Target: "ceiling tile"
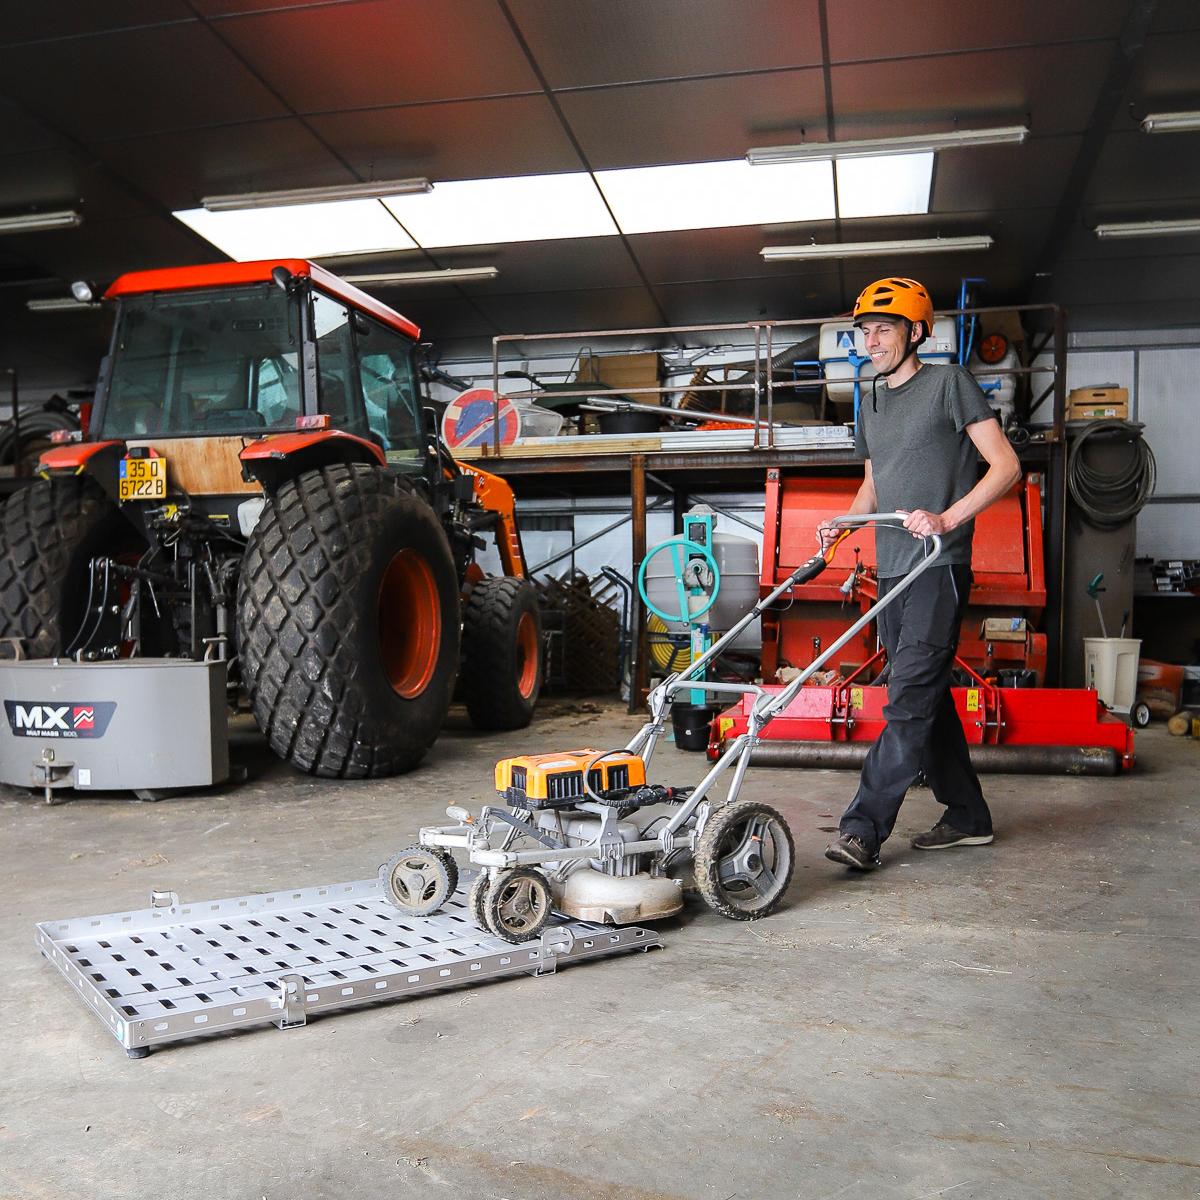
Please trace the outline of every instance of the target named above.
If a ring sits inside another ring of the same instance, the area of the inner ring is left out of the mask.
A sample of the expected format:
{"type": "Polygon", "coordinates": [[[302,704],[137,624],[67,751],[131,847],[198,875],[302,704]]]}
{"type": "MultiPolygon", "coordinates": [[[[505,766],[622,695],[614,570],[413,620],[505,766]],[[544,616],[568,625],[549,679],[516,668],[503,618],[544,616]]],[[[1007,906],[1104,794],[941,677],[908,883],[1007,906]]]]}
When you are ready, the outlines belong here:
{"type": "Polygon", "coordinates": [[[561,331],[619,329],[653,327],[662,324],[661,318],[645,288],[636,287],[586,290],[545,291],[522,295],[507,294],[495,297],[477,296],[477,303],[504,333],[549,333],[561,331]]]}
{"type": "Polygon", "coordinates": [[[1115,38],[1129,10],[1129,0],[1088,0],[1086,7],[1077,3],[1048,4],[1043,0],[1010,0],[984,8],[956,0],[888,0],[887,8],[871,14],[860,5],[833,2],[827,6],[831,57],[834,62],[880,59],[1009,46],[1032,46],[1053,42],[1115,38]]]}
{"type": "Polygon", "coordinates": [[[295,117],[224,127],[154,135],[106,143],[96,149],[113,169],[170,209],[195,207],[203,196],[303,187],[326,186],[356,182],[356,176],[336,159],[303,123],[295,117]]]}
{"type": "Polygon", "coordinates": [[[837,138],[846,139],[926,133],[955,128],[976,128],[996,124],[1028,123],[1033,133],[1040,135],[1081,132],[1088,126],[1113,51],[1108,43],[1088,43],[1070,46],[1032,48],[834,67],[832,77],[837,138]]]}
{"type": "Polygon", "coordinates": [[[106,0],[84,3],[74,0],[39,0],[35,3],[16,3],[5,5],[3,23],[0,27],[0,46],[45,39],[60,40],[127,28],[178,22],[194,22],[194,14],[184,0],[106,0]]]}
{"type": "Polygon", "coordinates": [[[1080,136],[1033,137],[1020,146],[994,146],[941,150],[936,155],[931,212],[942,213],[961,211],[999,210],[1052,206],[1058,203],[1082,141],[1080,136]]]}
{"type": "Polygon", "coordinates": [[[510,9],[552,89],[814,65],[821,61],[817,0],[696,0],[649,3],[641,0],[510,0],[510,9]]]}
{"type": "Polygon", "coordinates": [[[8,94],[28,97],[26,109],[81,141],[92,142],[164,130],[211,125],[282,115],[282,106],[203,24],[192,23],[109,35],[102,38],[73,39],[32,48],[0,49],[0,77],[8,94]]]}
{"type": "Polygon", "coordinates": [[[364,178],[400,178],[417,175],[437,181],[576,171],[582,168],[578,157],[545,96],[541,95],[374,109],[307,117],[312,128],[364,178]]]}
{"type": "Polygon", "coordinates": [[[751,146],[801,140],[805,129],[825,128],[824,84],[821,69],[803,69],[773,73],[668,82],[559,94],[558,100],[593,169],[599,169],[741,158],[751,146]]]}
{"type": "Polygon", "coordinates": [[[0,155],[14,154],[63,146],[62,140],[16,104],[0,98],[0,155]]]}
{"type": "Polygon", "coordinates": [[[407,0],[375,0],[366,3],[298,9],[229,19],[214,25],[297,112],[319,112],[539,90],[538,83],[494,0],[407,0]]]}
{"type": "Polygon", "coordinates": [[[1097,209],[1096,218],[1127,219],[1118,214],[1105,212],[1105,206],[1135,206],[1127,218],[1137,219],[1136,205],[1145,208],[1144,216],[1183,216],[1200,211],[1200,131],[1173,134],[1147,135],[1139,131],[1109,134],[1090,178],[1086,194],[1087,206],[1097,209]],[[1169,212],[1173,205],[1181,209],[1177,212],[1169,212]]]}
{"type": "MultiPolygon", "coordinates": [[[[1200,17],[1193,31],[1149,37],[1138,56],[1128,90],[1130,106],[1125,118],[1134,124],[1148,111],[1193,111],[1200,107],[1200,17]]],[[[1200,4],[1195,4],[1195,10],[1200,13],[1200,4]]]]}
{"type": "Polygon", "coordinates": [[[108,172],[92,159],[72,150],[55,149],[10,156],[0,160],[0,211],[6,214],[19,211],[73,208],[83,213],[85,223],[101,219],[126,218],[145,214],[148,210],[108,172]]]}

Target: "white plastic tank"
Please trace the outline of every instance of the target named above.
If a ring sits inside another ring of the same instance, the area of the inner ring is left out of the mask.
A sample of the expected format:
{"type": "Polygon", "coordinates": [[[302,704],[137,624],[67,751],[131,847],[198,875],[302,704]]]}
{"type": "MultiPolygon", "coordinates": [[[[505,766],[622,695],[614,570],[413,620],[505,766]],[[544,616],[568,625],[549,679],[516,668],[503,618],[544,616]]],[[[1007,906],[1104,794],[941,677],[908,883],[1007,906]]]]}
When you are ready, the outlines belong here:
{"type": "MultiPolygon", "coordinates": [[[[821,362],[829,399],[848,403],[853,400],[855,378],[868,386],[860,391],[860,397],[870,393],[869,381],[875,376],[875,369],[869,362],[862,333],[848,317],[845,321],[827,322],[820,326],[818,355],[821,362]]],[[[933,334],[920,348],[919,355],[923,361],[934,363],[951,363],[957,359],[957,330],[953,318],[935,318],[933,334]]]]}
{"type": "MultiPolygon", "coordinates": [[[[715,603],[701,618],[715,634],[728,630],[757,602],[759,595],[759,552],[757,543],[749,538],[717,531],[714,518],[712,553],[720,572],[720,583],[715,603]]],[[[673,556],[670,550],[664,550],[650,559],[645,576],[646,591],[652,603],[663,612],[678,612],[680,603],[673,556]]],[[[756,622],[738,642],[739,646],[762,643],[756,622]]],[[[669,633],[681,634],[689,631],[682,621],[669,622],[667,624],[669,633]]],[[[713,513],[708,506],[698,505],[691,510],[691,514],[713,513]]]]}
{"type": "Polygon", "coordinates": [[[1011,422],[1015,409],[1017,376],[996,372],[1015,368],[1020,365],[1017,351],[1009,339],[1002,334],[993,334],[983,339],[973,348],[968,366],[988,400],[989,404],[996,412],[1002,426],[1007,427],[1011,422]]]}

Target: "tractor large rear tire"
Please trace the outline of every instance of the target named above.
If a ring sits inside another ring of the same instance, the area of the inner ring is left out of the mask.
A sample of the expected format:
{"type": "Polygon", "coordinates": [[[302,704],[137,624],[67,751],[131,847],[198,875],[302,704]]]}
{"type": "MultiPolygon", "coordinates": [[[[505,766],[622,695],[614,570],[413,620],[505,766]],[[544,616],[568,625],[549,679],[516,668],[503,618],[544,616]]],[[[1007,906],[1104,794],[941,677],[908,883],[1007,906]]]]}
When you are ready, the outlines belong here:
{"type": "Polygon", "coordinates": [[[459,603],[457,577],[446,534],[431,507],[386,471],[361,465],[340,465],[302,474],[269,497],[248,545],[239,586],[238,629],[241,664],[252,710],[273,751],[297,768],[324,777],[356,778],[389,776],[415,768],[437,736],[450,702],[459,656],[459,603]]]}
{"type": "Polygon", "coordinates": [[[482,730],[509,730],[526,727],[532,719],[542,680],[541,627],[536,588],[526,580],[507,577],[482,579],[473,586],[463,611],[463,696],[473,725],[482,730]]]}
{"type": "MultiPolygon", "coordinates": [[[[88,565],[93,556],[115,555],[128,549],[136,534],[115,505],[92,479],[77,477],[36,482],[14,493],[0,514],[0,637],[21,639],[26,657],[43,658],[63,654],[79,632],[83,621],[88,591],[88,565]]],[[[0,657],[12,657],[11,645],[0,645],[0,657]]]]}

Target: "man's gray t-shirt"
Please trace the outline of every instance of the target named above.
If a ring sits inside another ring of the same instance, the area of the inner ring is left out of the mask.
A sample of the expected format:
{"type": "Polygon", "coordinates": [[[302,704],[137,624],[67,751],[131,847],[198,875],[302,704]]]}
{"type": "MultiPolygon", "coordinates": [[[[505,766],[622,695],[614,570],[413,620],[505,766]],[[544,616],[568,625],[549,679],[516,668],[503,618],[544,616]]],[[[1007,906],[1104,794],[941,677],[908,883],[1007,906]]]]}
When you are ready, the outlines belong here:
{"type": "MultiPolygon", "coordinates": [[[[969,425],[995,416],[972,374],[959,365],[923,365],[911,379],[895,388],[878,383],[876,409],[870,389],[863,389],[856,440],[856,454],[871,461],[878,512],[921,509],[940,514],[974,488],[979,476],[977,452],[966,431],[969,425]]],[[[923,543],[903,529],[876,528],[878,577],[889,578],[906,574],[924,555],[923,543]]],[[[941,561],[948,564],[970,564],[974,523],[972,519],[944,536],[941,561]]]]}

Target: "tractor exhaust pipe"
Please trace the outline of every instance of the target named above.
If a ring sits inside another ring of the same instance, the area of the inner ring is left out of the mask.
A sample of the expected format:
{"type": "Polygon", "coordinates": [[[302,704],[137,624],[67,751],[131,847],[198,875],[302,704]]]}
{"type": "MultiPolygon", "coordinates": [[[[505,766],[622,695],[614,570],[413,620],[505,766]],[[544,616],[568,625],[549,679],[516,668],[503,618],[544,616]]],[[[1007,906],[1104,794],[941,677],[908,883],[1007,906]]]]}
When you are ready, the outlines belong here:
{"type": "MultiPolygon", "coordinates": [[[[1118,774],[1120,763],[1118,752],[1110,747],[1044,746],[1021,745],[1005,746],[975,744],[969,747],[971,761],[976,770],[984,773],[1049,774],[1112,776],[1118,774]]],[[[762,741],[752,751],[751,764],[756,766],[860,769],[871,743],[859,742],[846,743],[762,741]]]]}

